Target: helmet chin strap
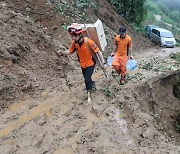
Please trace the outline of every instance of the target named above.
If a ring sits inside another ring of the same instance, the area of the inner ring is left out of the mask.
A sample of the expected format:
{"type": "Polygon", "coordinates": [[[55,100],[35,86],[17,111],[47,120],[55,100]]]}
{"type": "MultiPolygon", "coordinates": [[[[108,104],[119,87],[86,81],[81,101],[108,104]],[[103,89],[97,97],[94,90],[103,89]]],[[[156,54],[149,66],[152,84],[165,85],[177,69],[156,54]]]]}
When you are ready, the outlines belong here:
{"type": "Polygon", "coordinates": [[[83,38],[82,34],[77,41],[74,42],[79,43],[81,42],[79,42],[81,38],[83,38]]]}

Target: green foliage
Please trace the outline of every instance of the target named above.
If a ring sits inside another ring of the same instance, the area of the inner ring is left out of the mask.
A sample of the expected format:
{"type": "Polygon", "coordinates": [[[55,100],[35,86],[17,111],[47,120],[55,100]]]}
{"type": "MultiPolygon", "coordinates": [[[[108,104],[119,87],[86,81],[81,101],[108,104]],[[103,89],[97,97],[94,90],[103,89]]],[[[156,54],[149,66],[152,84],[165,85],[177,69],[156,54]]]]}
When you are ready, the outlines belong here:
{"type": "Polygon", "coordinates": [[[173,60],[174,59],[180,63],[180,53],[171,53],[170,56],[173,60]]]}
{"type": "Polygon", "coordinates": [[[142,65],[142,69],[145,69],[149,71],[153,69],[153,63],[149,62],[149,63],[142,65]]]}
{"type": "Polygon", "coordinates": [[[170,12],[170,10],[165,4],[161,4],[157,3],[156,2],[157,8],[158,6],[161,11],[162,12],[167,13],[165,12],[170,12]]]}
{"type": "Polygon", "coordinates": [[[62,24],[61,25],[62,29],[65,29],[66,30],[69,24],[65,23],[64,23],[62,24]]]}
{"type": "Polygon", "coordinates": [[[60,2],[61,3],[56,3],[55,11],[60,13],[61,14],[67,16],[65,17],[70,17],[81,18],[79,19],[84,20],[86,16],[86,13],[79,10],[71,5],[62,3],[60,2]]]}
{"type": "Polygon", "coordinates": [[[101,90],[105,96],[106,96],[112,99],[113,98],[116,96],[117,92],[117,90],[114,90],[107,86],[108,87],[103,87],[101,90]]]}
{"type": "Polygon", "coordinates": [[[153,12],[157,14],[161,13],[161,12],[158,6],[153,2],[149,0],[146,0],[145,7],[146,8],[148,12],[153,12]]]}
{"type": "Polygon", "coordinates": [[[172,10],[169,15],[172,20],[175,21],[180,21],[180,12],[176,10],[172,10]]]}
{"type": "Polygon", "coordinates": [[[25,12],[26,16],[29,16],[30,14],[31,8],[27,7],[26,6],[25,12]]]}
{"type": "Polygon", "coordinates": [[[93,1],[85,0],[76,0],[76,6],[80,8],[95,8],[96,7],[93,1]]]}
{"type": "Polygon", "coordinates": [[[144,30],[144,26],[135,24],[136,23],[130,23],[131,26],[134,31],[138,32],[142,32],[143,34],[144,30]]]}
{"type": "Polygon", "coordinates": [[[161,72],[165,72],[169,70],[177,70],[179,67],[179,62],[176,62],[178,63],[172,65],[168,65],[166,61],[160,62],[161,60],[158,58],[155,58],[151,59],[151,61],[147,63],[140,66],[140,68],[144,69],[148,71],[161,72]]]}
{"type": "Polygon", "coordinates": [[[142,0],[133,0],[132,2],[133,6],[134,7],[130,8],[129,13],[130,11],[129,15],[130,13],[129,21],[132,21],[132,23],[136,23],[135,24],[140,26],[144,21],[147,14],[146,10],[144,6],[144,2],[146,1],[142,0]]]}
{"type": "Polygon", "coordinates": [[[180,47],[180,38],[176,38],[176,46],[179,47],[180,47]]]}
{"type": "Polygon", "coordinates": [[[64,15],[69,17],[73,16],[73,13],[68,10],[73,10],[74,9],[71,5],[63,3],[64,2],[58,2],[60,3],[55,3],[55,11],[60,13],[64,15]]]}
{"type": "Polygon", "coordinates": [[[89,8],[94,8],[96,7],[94,3],[92,2],[94,1],[89,2],[88,0],[75,0],[73,1],[67,1],[66,3],[60,2],[55,3],[55,11],[60,13],[61,14],[66,15],[64,16],[69,17],[79,19],[82,21],[86,20],[86,9],[89,8]]]}
{"type": "Polygon", "coordinates": [[[147,13],[144,5],[145,1],[143,0],[123,0],[125,1],[117,0],[109,0],[116,8],[118,13],[122,16],[132,24],[134,24],[138,26],[140,26],[144,21],[147,13]]]}

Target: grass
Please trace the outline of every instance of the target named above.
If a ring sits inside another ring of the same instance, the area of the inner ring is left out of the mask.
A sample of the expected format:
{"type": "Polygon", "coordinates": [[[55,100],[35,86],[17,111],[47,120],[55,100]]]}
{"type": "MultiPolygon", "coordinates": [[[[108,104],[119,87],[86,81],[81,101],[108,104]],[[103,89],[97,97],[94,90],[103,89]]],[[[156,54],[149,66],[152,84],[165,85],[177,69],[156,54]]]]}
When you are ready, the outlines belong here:
{"type": "Polygon", "coordinates": [[[107,86],[105,87],[104,87],[100,89],[104,95],[112,99],[113,98],[115,97],[118,91],[119,90],[115,89],[114,90],[107,86]]]}
{"type": "Polygon", "coordinates": [[[175,59],[179,64],[180,62],[180,53],[171,53],[170,56],[170,58],[175,59]]]}
{"type": "Polygon", "coordinates": [[[61,14],[66,16],[67,17],[73,18],[77,20],[83,21],[83,22],[87,20],[87,16],[86,11],[87,8],[91,8],[95,9],[96,7],[94,3],[92,2],[90,2],[86,0],[78,0],[76,1],[68,1],[65,3],[63,2],[59,2],[55,3],[55,11],[61,14]]]}
{"type": "Polygon", "coordinates": [[[179,67],[180,61],[180,53],[176,53],[178,54],[172,54],[169,56],[177,61],[177,63],[173,64],[169,66],[170,65],[166,65],[167,63],[164,59],[161,63],[161,60],[157,58],[155,59],[156,58],[151,59],[151,61],[147,63],[142,65],[142,66],[139,67],[148,71],[161,72],[165,72],[169,70],[175,70],[179,67]]]}

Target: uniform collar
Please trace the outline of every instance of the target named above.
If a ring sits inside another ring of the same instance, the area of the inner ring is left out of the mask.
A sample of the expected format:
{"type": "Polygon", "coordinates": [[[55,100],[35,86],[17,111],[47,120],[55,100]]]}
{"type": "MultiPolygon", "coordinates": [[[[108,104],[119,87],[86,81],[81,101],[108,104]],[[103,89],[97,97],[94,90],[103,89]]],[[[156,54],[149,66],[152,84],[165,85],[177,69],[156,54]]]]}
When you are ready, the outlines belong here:
{"type": "Polygon", "coordinates": [[[120,39],[125,39],[127,35],[126,33],[124,38],[121,38],[120,34],[119,36],[120,39]]]}

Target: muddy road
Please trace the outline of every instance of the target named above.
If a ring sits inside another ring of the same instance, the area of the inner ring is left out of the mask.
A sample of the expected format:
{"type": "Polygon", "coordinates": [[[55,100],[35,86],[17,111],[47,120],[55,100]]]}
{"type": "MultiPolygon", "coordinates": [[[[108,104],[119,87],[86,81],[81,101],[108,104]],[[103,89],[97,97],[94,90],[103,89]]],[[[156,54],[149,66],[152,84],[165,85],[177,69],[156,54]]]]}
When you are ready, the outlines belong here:
{"type": "MultiPolygon", "coordinates": [[[[180,53],[180,48],[154,48],[134,54],[138,62],[138,69],[128,72],[128,82],[124,85],[119,85],[119,78],[110,66],[107,73],[107,79],[100,70],[97,70],[93,77],[97,83],[97,90],[93,95],[93,100],[91,104],[87,104],[86,93],[84,90],[84,83],[79,69],[76,69],[72,72],[67,73],[67,77],[71,90],[64,82],[62,90],[48,86],[43,90],[37,93],[36,98],[28,95],[21,100],[15,102],[7,108],[3,110],[0,116],[0,153],[5,154],[88,154],[94,153],[99,154],[107,153],[116,154],[122,153],[135,154],[147,154],[154,153],[159,154],[161,153],[180,154],[180,134],[175,131],[174,124],[177,113],[180,112],[180,101],[173,93],[173,87],[178,83],[180,76],[180,67],[178,61],[170,57],[170,55],[180,53]]],[[[59,82],[53,80],[52,82],[58,87],[59,82]]]]}

